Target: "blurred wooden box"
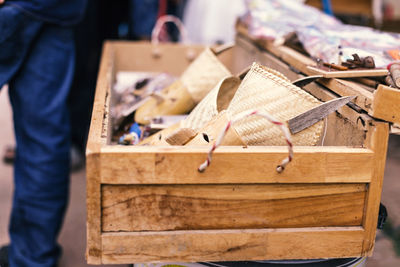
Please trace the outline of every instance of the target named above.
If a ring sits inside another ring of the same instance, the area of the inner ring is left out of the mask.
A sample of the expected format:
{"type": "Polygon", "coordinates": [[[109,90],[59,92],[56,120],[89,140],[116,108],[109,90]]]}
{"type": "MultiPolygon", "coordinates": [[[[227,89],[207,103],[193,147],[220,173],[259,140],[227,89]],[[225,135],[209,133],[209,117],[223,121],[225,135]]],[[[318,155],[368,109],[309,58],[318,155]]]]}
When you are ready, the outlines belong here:
{"type": "MultiPolygon", "coordinates": [[[[287,154],[287,147],[220,147],[214,152],[212,165],[202,174],[196,170],[205,159],[209,147],[181,147],[119,146],[110,144],[111,126],[108,118],[111,88],[117,72],[126,70],[149,71],[168,71],[177,74],[181,73],[190,62],[186,58],[188,47],[171,44],[161,44],[158,48],[161,53],[155,57],[151,46],[146,43],[120,42],[106,42],[103,51],[97,86],[87,150],[87,260],[89,264],[110,264],[144,262],[171,262],[304,259],[357,257],[370,255],[373,251],[386,155],[389,123],[374,119],[361,109],[356,110],[347,106],[329,116],[325,146],[294,147],[294,159],[281,174],[274,169],[287,154]]],[[[245,38],[239,36],[235,47],[225,60],[234,74],[255,60],[280,71],[292,80],[300,76],[283,61],[261,49],[245,38]]],[[[305,89],[324,101],[336,97],[320,85],[312,84],[305,89]]],[[[189,47],[198,54],[202,47],[189,47]]]]}
{"type": "MultiPolygon", "coordinates": [[[[332,0],[331,3],[333,11],[336,14],[344,14],[359,15],[363,15],[368,17],[372,17],[373,15],[373,5],[372,0],[353,0],[349,2],[350,1],[342,0],[332,0]]],[[[317,8],[322,9],[323,7],[323,1],[319,0],[306,0],[306,4],[313,6],[317,8]]]]}

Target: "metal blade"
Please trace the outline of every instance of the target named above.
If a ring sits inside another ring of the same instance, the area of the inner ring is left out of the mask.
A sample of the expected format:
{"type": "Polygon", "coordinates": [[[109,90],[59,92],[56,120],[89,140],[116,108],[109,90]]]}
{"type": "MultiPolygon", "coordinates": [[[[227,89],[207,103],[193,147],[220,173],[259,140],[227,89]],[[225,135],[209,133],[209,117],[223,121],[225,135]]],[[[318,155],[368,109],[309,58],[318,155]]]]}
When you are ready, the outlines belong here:
{"type": "Polygon", "coordinates": [[[289,120],[288,119],[288,124],[290,132],[294,134],[303,130],[311,126],[324,118],[330,114],[351,101],[356,96],[346,96],[348,97],[343,97],[326,102],[295,117],[289,120]]]}
{"type": "Polygon", "coordinates": [[[318,79],[323,77],[323,75],[314,75],[312,76],[307,76],[296,80],[292,82],[292,84],[299,87],[303,87],[308,84],[318,79]]]}

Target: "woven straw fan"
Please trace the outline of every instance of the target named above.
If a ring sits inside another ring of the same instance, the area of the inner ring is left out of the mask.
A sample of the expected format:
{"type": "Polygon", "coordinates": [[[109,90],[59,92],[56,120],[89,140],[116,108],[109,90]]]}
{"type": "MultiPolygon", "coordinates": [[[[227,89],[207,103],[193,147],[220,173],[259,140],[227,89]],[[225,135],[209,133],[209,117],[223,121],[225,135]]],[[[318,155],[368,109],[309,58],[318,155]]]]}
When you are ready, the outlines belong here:
{"type": "Polygon", "coordinates": [[[232,75],[230,72],[218,58],[217,56],[228,49],[225,49],[220,51],[216,49],[206,48],[188,67],[177,81],[165,88],[157,95],[149,98],[142,106],[138,108],[135,114],[135,121],[142,124],[147,124],[153,117],[161,115],[175,115],[187,113],[193,109],[222,78],[232,75]]]}
{"type": "MultiPolygon", "coordinates": [[[[318,100],[303,90],[293,85],[287,80],[270,72],[264,67],[256,63],[254,63],[242,82],[226,111],[222,113],[211,122],[206,125],[187,145],[207,145],[217,137],[224,129],[226,123],[244,112],[251,110],[257,110],[264,113],[270,114],[282,122],[286,121],[310,109],[321,104],[318,100]]],[[[272,123],[261,117],[253,116],[238,121],[230,128],[221,145],[275,145],[280,146],[287,144],[279,128],[273,126],[272,123]]],[[[294,145],[307,146],[317,144],[322,134],[324,123],[321,121],[312,126],[292,136],[292,141],[294,145]]]]}

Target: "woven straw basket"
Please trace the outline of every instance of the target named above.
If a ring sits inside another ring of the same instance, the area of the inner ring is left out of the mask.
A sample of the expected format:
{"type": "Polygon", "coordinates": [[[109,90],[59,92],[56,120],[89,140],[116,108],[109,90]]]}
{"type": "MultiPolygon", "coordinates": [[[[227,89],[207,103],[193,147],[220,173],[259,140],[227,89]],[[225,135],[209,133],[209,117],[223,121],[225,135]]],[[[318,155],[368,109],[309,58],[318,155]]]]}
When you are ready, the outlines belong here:
{"type": "Polygon", "coordinates": [[[142,124],[147,124],[152,117],[160,115],[174,115],[187,113],[193,109],[222,78],[231,75],[230,71],[221,63],[215,54],[210,48],[206,48],[190,65],[181,76],[180,79],[161,91],[160,94],[163,99],[161,101],[156,98],[149,98],[136,112],[135,117],[135,121],[142,124]]]}
{"type": "MultiPolygon", "coordinates": [[[[186,144],[189,145],[206,145],[217,137],[228,121],[233,119],[244,112],[251,110],[255,110],[272,115],[281,122],[285,122],[290,119],[304,112],[321,104],[316,98],[299,88],[293,85],[286,79],[280,75],[276,75],[264,67],[256,63],[254,63],[242,82],[228,107],[225,115],[219,117],[199,131],[198,135],[186,144]],[[204,135],[208,136],[206,141],[204,135]]],[[[222,145],[242,145],[243,143],[247,145],[287,145],[280,130],[264,118],[256,116],[237,121],[230,129],[227,135],[223,140],[222,145]]],[[[312,126],[292,136],[292,141],[294,145],[305,146],[316,145],[321,137],[324,126],[322,120],[312,126]]]]}
{"type": "Polygon", "coordinates": [[[161,131],[149,137],[140,143],[139,145],[149,144],[150,145],[181,145],[185,143],[185,140],[191,137],[193,132],[198,133],[196,132],[200,129],[221,111],[226,109],[240,84],[241,80],[236,77],[228,77],[221,80],[192,111],[187,118],[179,123],[161,131]],[[186,130],[191,129],[192,131],[186,130]],[[179,140],[183,141],[176,141],[179,140]]]}

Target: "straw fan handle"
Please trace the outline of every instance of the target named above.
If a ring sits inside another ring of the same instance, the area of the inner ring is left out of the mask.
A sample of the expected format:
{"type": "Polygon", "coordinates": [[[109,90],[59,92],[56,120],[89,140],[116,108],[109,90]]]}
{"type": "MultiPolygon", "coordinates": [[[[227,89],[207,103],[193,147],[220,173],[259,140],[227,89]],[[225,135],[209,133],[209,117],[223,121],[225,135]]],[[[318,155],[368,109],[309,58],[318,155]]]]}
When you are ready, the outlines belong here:
{"type": "Polygon", "coordinates": [[[220,145],[225,135],[228,131],[231,126],[236,122],[245,118],[253,115],[257,115],[265,118],[275,125],[279,127],[283,133],[288,147],[288,156],[282,161],[280,165],[277,166],[276,171],[279,173],[283,172],[286,166],[292,161],[293,157],[293,145],[291,139],[291,135],[289,130],[285,124],[277,120],[271,115],[265,113],[261,113],[256,110],[245,112],[237,115],[233,120],[229,120],[224,130],[218,137],[211,147],[208,153],[206,161],[201,164],[198,169],[199,172],[204,172],[211,163],[212,155],[213,151],[220,145]]]}
{"type": "MultiPolygon", "coordinates": [[[[158,46],[159,42],[160,43],[159,39],[162,27],[168,22],[174,23],[178,30],[181,37],[181,42],[184,43],[188,43],[187,34],[186,30],[181,20],[177,17],[170,15],[164,15],[159,18],[156,23],[152,31],[151,38],[151,42],[154,48],[153,49],[153,56],[157,57],[161,57],[161,52],[158,46]]],[[[193,50],[189,49],[187,52],[187,56],[188,60],[192,61],[195,57],[195,53],[193,50]]]]}

